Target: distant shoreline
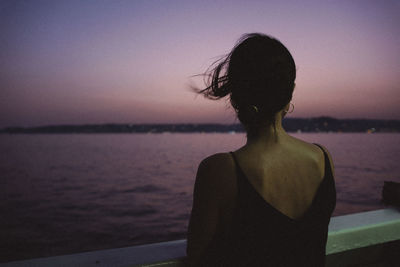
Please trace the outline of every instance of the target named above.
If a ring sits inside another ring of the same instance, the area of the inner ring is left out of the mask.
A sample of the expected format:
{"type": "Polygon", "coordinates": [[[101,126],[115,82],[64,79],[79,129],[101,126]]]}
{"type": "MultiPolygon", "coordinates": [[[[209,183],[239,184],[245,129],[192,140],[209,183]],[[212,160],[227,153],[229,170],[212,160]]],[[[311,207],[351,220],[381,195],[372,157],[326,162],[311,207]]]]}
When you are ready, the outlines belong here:
{"type": "MultiPolygon", "coordinates": [[[[106,124],[65,125],[54,125],[35,127],[9,127],[0,129],[0,133],[7,134],[36,134],[45,133],[50,134],[73,133],[163,133],[167,132],[174,133],[227,133],[244,132],[243,127],[239,124],[193,123],[163,124],[117,124],[110,123],[106,124]]],[[[337,119],[329,117],[317,117],[315,118],[287,118],[283,120],[283,126],[287,132],[339,132],[363,132],[370,133],[379,132],[383,133],[394,132],[400,132],[400,120],[384,120],[362,119],[337,119]]]]}

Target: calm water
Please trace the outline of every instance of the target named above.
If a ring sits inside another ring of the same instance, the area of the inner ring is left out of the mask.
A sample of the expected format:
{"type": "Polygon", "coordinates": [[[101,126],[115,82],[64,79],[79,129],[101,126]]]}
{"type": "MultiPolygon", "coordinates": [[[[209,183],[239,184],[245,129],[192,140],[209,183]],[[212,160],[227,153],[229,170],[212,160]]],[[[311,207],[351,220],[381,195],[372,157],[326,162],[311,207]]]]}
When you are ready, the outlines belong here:
{"type": "MultiPolygon", "coordinates": [[[[0,261],[4,261],[64,254],[184,238],[191,206],[193,184],[198,163],[206,156],[218,152],[235,150],[246,142],[244,134],[81,134],[77,135],[0,135],[0,261]]],[[[325,145],[331,152],[335,163],[338,201],[334,215],[384,208],[379,199],[384,180],[400,181],[400,134],[294,134],[297,138],[325,145]]]]}

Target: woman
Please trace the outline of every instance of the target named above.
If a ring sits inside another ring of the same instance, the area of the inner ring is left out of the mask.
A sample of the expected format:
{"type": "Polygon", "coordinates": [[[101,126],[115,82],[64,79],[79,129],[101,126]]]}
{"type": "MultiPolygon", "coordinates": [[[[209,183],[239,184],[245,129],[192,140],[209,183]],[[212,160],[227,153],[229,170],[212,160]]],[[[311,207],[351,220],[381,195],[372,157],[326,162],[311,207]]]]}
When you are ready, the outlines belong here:
{"type": "Polygon", "coordinates": [[[292,95],[295,85],[296,70],[294,61],[290,53],[278,40],[262,34],[254,33],[243,36],[232,51],[211,71],[209,86],[199,92],[211,99],[220,99],[228,95],[238,118],[247,131],[247,143],[235,152],[215,154],[203,160],[199,166],[195,183],[193,205],[189,226],[187,245],[188,265],[194,266],[324,266],[328,226],[336,201],[336,194],[333,176],[333,165],[329,154],[326,149],[318,145],[310,144],[288,135],[281,125],[282,118],[289,112],[292,95]]]}

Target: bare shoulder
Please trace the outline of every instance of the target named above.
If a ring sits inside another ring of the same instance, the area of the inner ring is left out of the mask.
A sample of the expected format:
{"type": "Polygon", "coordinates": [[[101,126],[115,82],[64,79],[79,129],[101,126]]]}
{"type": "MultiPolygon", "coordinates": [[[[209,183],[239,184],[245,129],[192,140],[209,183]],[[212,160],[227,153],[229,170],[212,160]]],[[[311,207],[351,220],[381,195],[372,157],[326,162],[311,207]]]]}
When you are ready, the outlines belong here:
{"type": "Polygon", "coordinates": [[[319,144],[314,144],[303,141],[303,140],[292,137],[294,141],[295,145],[298,149],[298,151],[301,151],[313,160],[318,166],[322,174],[324,173],[325,167],[325,159],[324,152],[326,153],[329,159],[332,171],[334,171],[333,162],[332,158],[327,148],[319,144]]]}
{"type": "Polygon", "coordinates": [[[210,179],[214,177],[220,177],[222,178],[232,173],[234,169],[234,163],[232,157],[229,153],[218,153],[213,155],[212,155],[202,160],[199,166],[199,170],[202,174],[210,179]]]}
{"type": "Polygon", "coordinates": [[[202,187],[206,187],[209,194],[216,191],[220,194],[230,194],[235,191],[235,186],[232,182],[235,176],[235,166],[231,153],[217,153],[206,158],[202,160],[197,171],[196,182],[203,185],[202,187]]]}
{"type": "Polygon", "coordinates": [[[232,156],[229,154],[231,153],[216,153],[202,160],[202,161],[200,164],[200,166],[214,167],[217,167],[221,165],[221,164],[226,166],[231,165],[232,165],[233,161],[232,160],[232,156]]]}
{"type": "Polygon", "coordinates": [[[290,136],[291,138],[291,142],[292,146],[296,148],[297,151],[301,151],[303,153],[307,154],[311,156],[318,157],[322,156],[323,158],[323,153],[321,149],[316,145],[311,143],[309,143],[300,139],[290,136]]]}
{"type": "MultiPolygon", "coordinates": [[[[319,147],[317,148],[322,152],[319,152],[323,154],[323,150],[328,157],[332,172],[333,176],[334,176],[334,166],[331,154],[330,153],[327,148],[322,145],[318,144],[319,147]]],[[[317,147],[316,145],[313,146],[317,147]]],[[[324,155],[323,157],[325,158],[324,155]]]]}

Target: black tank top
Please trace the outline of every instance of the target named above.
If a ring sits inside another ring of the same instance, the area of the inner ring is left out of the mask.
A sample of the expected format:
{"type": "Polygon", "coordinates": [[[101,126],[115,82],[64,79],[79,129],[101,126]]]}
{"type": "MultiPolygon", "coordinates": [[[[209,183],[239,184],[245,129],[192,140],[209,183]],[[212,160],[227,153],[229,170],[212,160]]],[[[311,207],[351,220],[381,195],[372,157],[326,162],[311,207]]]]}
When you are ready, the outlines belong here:
{"type": "Polygon", "coordinates": [[[235,209],[231,225],[218,225],[212,241],[203,255],[201,266],[247,266],[251,267],[264,266],[278,267],[283,266],[304,266],[311,267],[316,266],[320,267],[325,265],[325,251],[329,222],[336,203],[336,191],[329,159],[323,148],[325,160],[325,175],[318,188],[311,205],[300,219],[293,219],[283,214],[263,199],[250,183],[241,169],[234,154],[230,152],[235,162],[238,187],[235,209]]]}

